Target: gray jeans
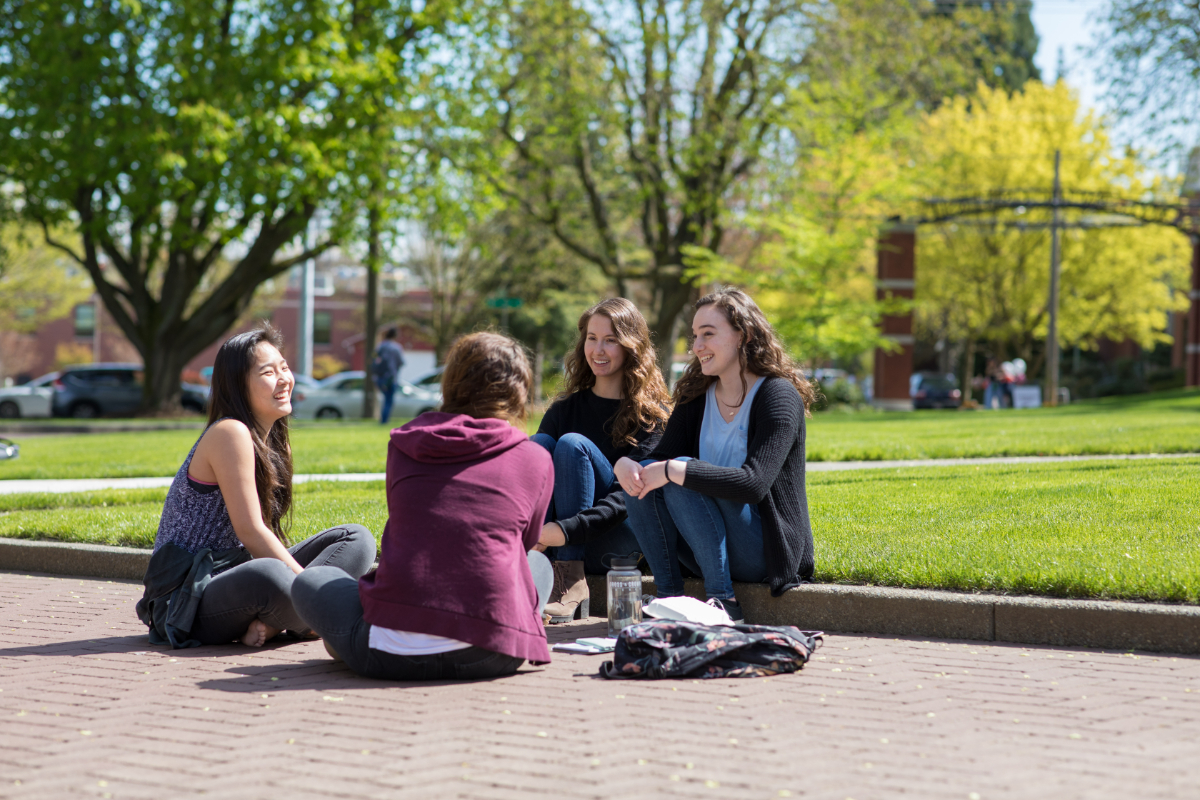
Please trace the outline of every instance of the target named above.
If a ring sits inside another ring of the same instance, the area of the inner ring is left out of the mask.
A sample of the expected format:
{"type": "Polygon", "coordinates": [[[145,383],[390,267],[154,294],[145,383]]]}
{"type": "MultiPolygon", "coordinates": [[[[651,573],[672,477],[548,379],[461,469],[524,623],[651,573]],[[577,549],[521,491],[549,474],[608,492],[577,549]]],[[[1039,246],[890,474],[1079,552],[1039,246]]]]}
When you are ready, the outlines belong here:
{"type": "MultiPolygon", "coordinates": [[[[239,565],[213,577],[202,595],[190,636],[206,644],[226,643],[241,637],[256,618],[271,627],[296,632],[306,631],[309,627],[293,607],[291,593],[295,574],[283,562],[273,558],[258,558],[239,565]]],[[[374,562],[376,551],[375,538],[363,525],[349,524],[325,530],[288,549],[302,567],[337,567],[339,573],[356,580],[368,571],[374,562]]]]}
{"type": "MultiPolygon", "coordinates": [[[[354,672],[365,677],[389,680],[466,680],[492,678],[512,674],[522,665],[523,659],[474,646],[445,653],[416,656],[399,655],[369,648],[370,625],[364,619],[357,581],[336,570],[317,568],[305,570],[293,583],[293,597],[297,611],[354,672]]],[[[539,617],[553,587],[553,566],[541,552],[529,551],[528,562],[538,595],[538,611],[539,617]]]]}

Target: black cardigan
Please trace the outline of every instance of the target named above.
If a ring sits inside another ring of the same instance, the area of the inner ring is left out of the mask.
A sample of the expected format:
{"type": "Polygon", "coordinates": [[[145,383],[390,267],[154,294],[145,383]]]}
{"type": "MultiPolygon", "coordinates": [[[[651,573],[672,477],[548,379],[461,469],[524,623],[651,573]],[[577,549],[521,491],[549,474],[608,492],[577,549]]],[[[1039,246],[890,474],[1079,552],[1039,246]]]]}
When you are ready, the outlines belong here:
{"type": "MultiPolygon", "coordinates": [[[[684,487],[702,494],[757,506],[762,520],[764,553],[771,593],[774,597],[802,582],[811,582],[814,572],[814,545],[805,489],[805,425],[803,401],[794,386],[787,379],[770,377],[763,382],[753,400],[749,413],[746,460],[741,467],[728,468],[697,460],[687,462],[684,487]]],[[[649,458],[663,461],[685,455],[698,460],[701,428],[707,396],[703,395],[675,407],[662,438],[649,458]]]]}

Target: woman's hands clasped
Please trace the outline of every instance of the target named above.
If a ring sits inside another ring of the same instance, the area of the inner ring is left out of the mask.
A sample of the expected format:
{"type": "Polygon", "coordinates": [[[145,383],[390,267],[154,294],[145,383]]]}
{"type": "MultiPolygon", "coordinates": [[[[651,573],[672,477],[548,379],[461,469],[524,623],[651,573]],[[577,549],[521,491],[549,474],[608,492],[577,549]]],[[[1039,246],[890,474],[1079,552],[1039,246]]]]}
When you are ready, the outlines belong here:
{"type": "Polygon", "coordinates": [[[673,469],[677,477],[677,482],[682,484],[686,468],[683,461],[662,461],[643,466],[628,458],[623,456],[614,467],[614,473],[623,490],[630,496],[644,499],[650,492],[662,487],[668,483],[668,469],[673,469]]]}

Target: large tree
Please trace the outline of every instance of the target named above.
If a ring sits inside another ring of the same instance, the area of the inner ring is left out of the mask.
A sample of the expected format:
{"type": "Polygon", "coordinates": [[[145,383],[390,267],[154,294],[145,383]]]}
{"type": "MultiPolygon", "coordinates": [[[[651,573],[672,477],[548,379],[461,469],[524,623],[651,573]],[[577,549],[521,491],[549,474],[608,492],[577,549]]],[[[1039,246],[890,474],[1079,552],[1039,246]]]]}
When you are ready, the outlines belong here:
{"type": "MultiPolygon", "coordinates": [[[[1018,94],[981,86],[977,95],[948,104],[929,117],[922,136],[928,197],[1048,197],[1053,183],[1055,150],[1062,152],[1061,183],[1067,197],[1143,199],[1165,190],[1148,180],[1145,165],[1135,153],[1115,154],[1108,126],[1096,113],[1081,107],[1077,96],[1062,82],[1050,87],[1032,81],[1018,94]]],[[[1034,376],[1042,370],[1048,323],[1050,237],[1045,210],[1017,208],[922,228],[916,293],[918,298],[917,326],[928,336],[964,343],[964,380],[969,380],[974,345],[979,342],[1003,357],[1023,356],[1034,376]]],[[[1060,347],[1097,348],[1100,339],[1132,339],[1146,348],[1170,339],[1165,332],[1168,312],[1186,309],[1189,251],[1185,235],[1166,227],[1116,227],[1123,219],[1091,212],[1065,211],[1064,222],[1069,226],[1062,238],[1062,263],[1058,334],[1060,347]]]]}
{"type": "Polygon", "coordinates": [[[168,412],[177,407],[183,364],[225,332],[248,306],[258,285],[332,245],[348,230],[366,188],[356,178],[356,153],[369,152],[367,128],[357,117],[364,92],[390,101],[404,82],[395,79],[419,50],[423,34],[439,21],[437,3],[378,0],[338,3],[227,0],[211,3],[0,0],[0,178],[15,187],[21,215],[43,227],[47,240],[86,269],[110,314],[143,357],[145,369],[143,412],[168,412]],[[301,236],[319,207],[328,210],[321,237],[305,246],[301,236]],[[77,228],[79,245],[53,234],[65,224],[77,228]]]}
{"type": "Polygon", "coordinates": [[[974,8],[950,15],[923,1],[901,3],[861,0],[809,4],[794,0],[525,0],[502,4],[491,18],[493,25],[459,53],[463,63],[448,71],[441,129],[436,132],[441,153],[486,179],[531,219],[547,227],[567,249],[601,269],[620,293],[642,298],[664,362],[670,358],[677,321],[696,290],[683,265],[690,249],[722,253],[745,208],[761,203],[764,175],[792,168],[792,138],[780,132],[798,90],[848,51],[870,58],[881,81],[905,85],[910,104],[933,104],[948,94],[972,88],[981,71],[996,74],[996,64],[1013,60],[1010,53],[980,45],[976,19],[1003,27],[1007,20],[974,8]]]}

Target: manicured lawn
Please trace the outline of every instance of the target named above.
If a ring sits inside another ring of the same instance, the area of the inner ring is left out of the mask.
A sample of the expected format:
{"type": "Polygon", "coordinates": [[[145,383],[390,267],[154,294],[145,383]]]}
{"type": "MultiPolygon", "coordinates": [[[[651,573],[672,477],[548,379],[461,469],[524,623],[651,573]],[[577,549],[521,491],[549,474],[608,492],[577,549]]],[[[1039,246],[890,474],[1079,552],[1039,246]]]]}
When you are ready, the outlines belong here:
{"type": "MultiPolygon", "coordinates": [[[[990,411],[924,411],[908,413],[820,413],[808,423],[808,459],[812,461],[877,460],[1024,455],[1106,454],[1200,452],[1200,391],[1181,390],[1150,395],[1083,402],[1057,409],[990,411]]],[[[159,476],[174,475],[199,433],[189,430],[24,437],[12,436],[22,447],[20,459],[0,462],[0,479],[159,476]]],[[[381,472],[385,469],[387,429],[370,421],[294,424],[291,437],[296,473],[381,472]]],[[[530,420],[529,432],[536,431],[539,419],[530,420]]]]}
{"type": "Polygon", "coordinates": [[[884,460],[999,456],[1200,452],[1200,392],[1195,389],[1086,401],[1059,408],[992,411],[922,411],[903,413],[818,414],[809,424],[807,456],[810,461],[884,460]]]}
{"type": "MultiPolygon", "coordinates": [[[[1200,603],[1200,457],[1165,461],[1060,463],[868,470],[810,475],[809,494],[817,547],[819,581],[1082,597],[1133,598],[1200,603]]],[[[0,496],[0,536],[57,539],[140,546],[152,544],[165,489],[50,495],[0,496]]],[[[379,535],[386,517],[381,483],[329,483],[297,484],[293,533],[301,538],[339,522],[360,522],[379,535]]]]}

